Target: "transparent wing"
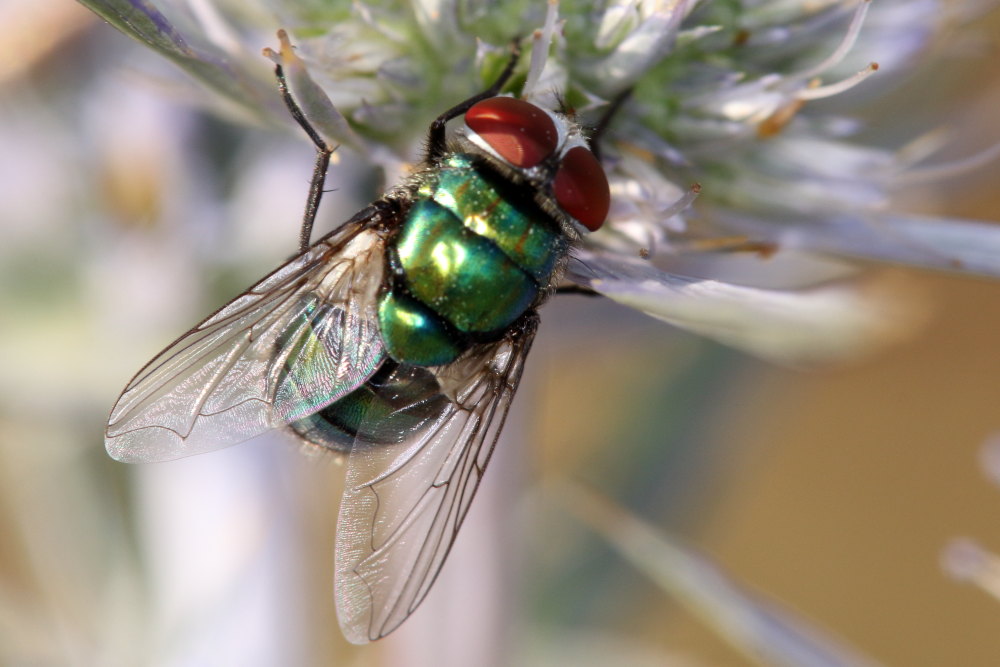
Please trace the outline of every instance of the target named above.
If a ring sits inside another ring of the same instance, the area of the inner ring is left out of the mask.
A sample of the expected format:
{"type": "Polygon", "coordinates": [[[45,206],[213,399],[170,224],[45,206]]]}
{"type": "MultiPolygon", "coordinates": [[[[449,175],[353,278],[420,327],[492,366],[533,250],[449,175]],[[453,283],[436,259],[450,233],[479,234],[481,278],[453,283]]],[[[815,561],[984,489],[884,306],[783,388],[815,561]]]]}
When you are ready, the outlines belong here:
{"type": "MultiPolygon", "coordinates": [[[[344,494],[339,515],[336,544],[336,593],[338,616],[346,638],[355,643],[364,643],[383,637],[405,620],[424,599],[446,558],[487,465],[521,375],[523,363],[536,330],[537,320],[533,315],[505,339],[477,353],[464,357],[437,372],[437,389],[409,400],[394,413],[407,415],[408,429],[397,442],[358,436],[349,457],[344,494]]],[[[403,365],[394,370],[393,382],[410,381],[420,384],[413,374],[427,371],[403,365]]],[[[378,423],[369,428],[359,432],[378,433],[378,423]]]]}
{"type": "Polygon", "coordinates": [[[170,460],[239,443],[323,407],[356,388],[374,372],[385,355],[379,335],[375,299],[381,281],[384,249],[380,236],[362,225],[362,213],[336,232],[285,264],[170,345],[138,373],[124,390],[112,411],[106,431],[106,448],[113,458],[131,463],[170,460]]]}

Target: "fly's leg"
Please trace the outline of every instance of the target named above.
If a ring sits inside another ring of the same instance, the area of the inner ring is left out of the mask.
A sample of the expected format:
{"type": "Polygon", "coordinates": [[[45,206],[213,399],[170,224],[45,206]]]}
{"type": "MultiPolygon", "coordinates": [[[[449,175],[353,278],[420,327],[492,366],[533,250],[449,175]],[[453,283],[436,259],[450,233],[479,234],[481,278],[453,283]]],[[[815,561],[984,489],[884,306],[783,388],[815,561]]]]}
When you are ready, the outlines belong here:
{"type": "Polygon", "coordinates": [[[449,109],[436,118],[430,125],[428,140],[428,161],[435,164],[446,152],[445,130],[447,122],[463,114],[475,104],[485,99],[496,96],[510,79],[518,62],[521,50],[519,40],[513,40],[510,59],[502,72],[489,88],[449,109]]]}
{"type": "MultiPolygon", "coordinates": [[[[325,180],[331,156],[336,147],[328,144],[308,121],[298,104],[291,95],[282,65],[275,63],[275,75],[281,96],[292,117],[306,133],[316,148],[317,154],[300,232],[299,252],[304,252],[309,248],[313,226],[324,190],[325,180]]],[[[282,29],[278,35],[284,49],[287,36],[282,29]]]]}
{"type": "Polygon", "coordinates": [[[601,296],[595,291],[588,287],[577,285],[565,285],[554,288],[554,294],[559,295],[573,294],[591,297],[601,296]]]}

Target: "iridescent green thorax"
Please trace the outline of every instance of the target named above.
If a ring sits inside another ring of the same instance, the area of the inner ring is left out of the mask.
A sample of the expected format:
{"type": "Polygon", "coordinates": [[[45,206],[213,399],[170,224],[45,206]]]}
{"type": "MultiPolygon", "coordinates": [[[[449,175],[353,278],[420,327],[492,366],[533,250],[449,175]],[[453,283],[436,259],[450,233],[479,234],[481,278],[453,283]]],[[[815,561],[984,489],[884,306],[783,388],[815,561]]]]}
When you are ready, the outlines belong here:
{"type": "Polygon", "coordinates": [[[394,247],[407,290],[418,300],[428,306],[462,333],[484,333],[498,330],[507,326],[528,307],[537,295],[538,285],[492,242],[463,226],[462,221],[444,207],[432,200],[421,200],[414,205],[394,247]]]}
{"type": "Polygon", "coordinates": [[[390,274],[398,277],[383,295],[379,305],[380,326],[387,351],[395,360],[416,365],[436,365],[453,360],[473,341],[498,336],[531,306],[548,284],[553,270],[569,244],[558,226],[536,206],[530,193],[523,193],[468,155],[453,154],[419,186],[416,198],[388,251],[390,274]]]}
{"type": "Polygon", "coordinates": [[[420,194],[428,197],[450,211],[471,231],[489,240],[519,267],[538,283],[544,285],[551,274],[557,260],[565,250],[567,243],[564,235],[552,221],[533,214],[534,206],[526,209],[524,196],[519,197],[513,192],[511,184],[486,178],[474,166],[469,155],[456,154],[449,157],[435,182],[420,188],[420,194]],[[512,201],[515,197],[522,201],[512,201]]]}

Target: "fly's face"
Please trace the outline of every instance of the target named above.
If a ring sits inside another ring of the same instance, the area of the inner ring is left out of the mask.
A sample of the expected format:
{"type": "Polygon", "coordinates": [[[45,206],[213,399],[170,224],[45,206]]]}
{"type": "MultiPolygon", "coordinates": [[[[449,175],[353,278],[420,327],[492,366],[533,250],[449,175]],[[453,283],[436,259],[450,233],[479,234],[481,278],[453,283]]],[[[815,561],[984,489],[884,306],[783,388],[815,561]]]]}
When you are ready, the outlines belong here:
{"type": "Polygon", "coordinates": [[[465,113],[465,130],[459,135],[467,142],[493,158],[497,164],[506,166],[515,178],[525,181],[535,188],[537,200],[549,214],[562,222],[577,225],[585,231],[596,231],[606,219],[610,205],[610,193],[605,172],[583,137],[579,126],[569,118],[513,97],[494,97],[477,103],[465,113]]]}
{"type": "MultiPolygon", "coordinates": [[[[421,603],[441,568],[489,460],[517,385],[539,321],[535,309],[545,299],[578,234],[598,228],[607,214],[610,198],[604,173],[573,120],[518,99],[496,95],[513,70],[516,56],[492,89],[444,113],[431,127],[427,168],[405,198],[398,189],[369,206],[230,302],[157,355],[126,387],[112,411],[106,431],[106,448],[114,458],[132,463],[168,460],[236,444],[276,428],[287,428],[303,440],[348,455],[345,489],[338,520],[335,561],[336,601],[341,628],[355,644],[378,639],[397,627],[421,603]],[[456,150],[444,142],[444,124],[464,113],[456,150]]],[[[317,170],[302,228],[307,240],[331,149],[317,137],[287,93],[279,64],[278,80],[290,109],[318,144],[317,170]]]]}

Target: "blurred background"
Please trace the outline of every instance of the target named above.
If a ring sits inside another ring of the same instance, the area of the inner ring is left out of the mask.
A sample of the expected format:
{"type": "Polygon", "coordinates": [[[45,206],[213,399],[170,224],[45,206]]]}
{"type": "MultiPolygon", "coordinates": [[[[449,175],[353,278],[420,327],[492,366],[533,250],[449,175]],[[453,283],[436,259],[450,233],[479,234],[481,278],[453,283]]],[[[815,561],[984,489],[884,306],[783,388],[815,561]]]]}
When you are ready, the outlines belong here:
{"type": "MultiPolygon", "coordinates": [[[[614,552],[610,544],[568,510],[555,481],[568,477],[708,555],[734,579],[874,660],[891,665],[1000,665],[1000,604],[982,590],[947,575],[941,557],[954,538],[970,537],[987,549],[1000,551],[1000,494],[987,443],[1000,437],[1000,285],[985,280],[904,269],[871,268],[904,285],[931,313],[924,327],[896,346],[845,367],[804,372],[773,367],[599,300],[567,296],[549,304],[504,436],[452,556],[424,606],[397,633],[374,646],[352,647],[341,639],[332,598],[332,549],[343,469],[328,457],[309,456],[278,436],[170,464],[130,466],[111,461],[103,450],[103,428],[112,404],[129,378],[163,346],[294,252],[313,150],[292,128],[250,127],[204,109],[205,101],[179,71],[72,3],[0,2],[0,147],[0,663],[14,665],[390,665],[517,664],[744,665],[754,661],[614,552]]],[[[999,20],[992,15],[969,33],[949,31],[934,45],[935,60],[876,106],[861,107],[874,135],[912,136],[944,124],[954,133],[947,155],[955,159],[1000,140],[999,20]]],[[[922,213],[1000,221],[999,163],[952,180],[899,193],[903,208],[922,213]]],[[[374,196],[376,179],[347,155],[331,170],[321,232],[347,217],[374,196]]]]}

